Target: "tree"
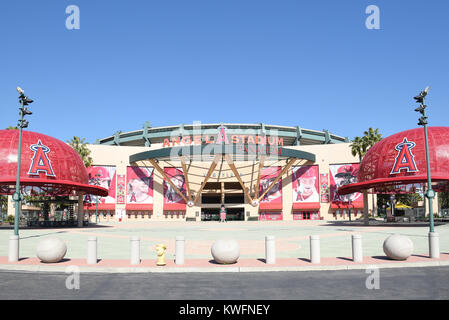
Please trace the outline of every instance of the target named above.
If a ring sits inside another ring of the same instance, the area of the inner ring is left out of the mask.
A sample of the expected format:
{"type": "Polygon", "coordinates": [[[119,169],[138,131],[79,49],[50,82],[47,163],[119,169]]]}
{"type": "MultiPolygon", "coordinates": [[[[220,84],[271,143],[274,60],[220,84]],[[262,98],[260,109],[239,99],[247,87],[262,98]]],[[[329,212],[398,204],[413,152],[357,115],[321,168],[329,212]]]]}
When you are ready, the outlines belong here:
{"type": "Polygon", "coordinates": [[[382,139],[382,135],[379,133],[378,129],[374,129],[370,127],[367,131],[364,131],[364,136],[362,137],[355,137],[352,144],[350,145],[352,154],[354,156],[358,155],[359,157],[360,163],[366,153],[371,147],[382,139]]]}
{"type": "MultiPolygon", "coordinates": [[[[364,137],[355,137],[352,144],[350,145],[351,149],[352,156],[358,156],[361,163],[366,153],[371,147],[382,139],[382,135],[379,133],[378,129],[374,129],[370,127],[367,131],[364,131],[364,137]]],[[[363,190],[363,195],[364,203],[368,201],[367,190],[363,190]]],[[[366,225],[368,222],[366,219],[365,221],[366,225]]],[[[374,200],[374,194],[373,196],[373,202],[374,200]]]]}
{"type": "Polygon", "coordinates": [[[90,156],[91,151],[86,147],[87,143],[86,143],[84,138],[79,138],[81,137],[74,136],[71,140],[66,142],[80,155],[80,156],[84,163],[85,167],[89,167],[93,164],[93,160],[90,156]]]}
{"type": "Polygon", "coordinates": [[[18,130],[18,127],[14,126],[9,126],[5,129],[8,130],[18,130]]]}
{"type": "Polygon", "coordinates": [[[364,139],[360,137],[356,136],[358,137],[355,137],[353,142],[350,146],[351,148],[351,152],[353,156],[357,156],[357,154],[361,163],[363,157],[365,154],[367,150],[367,144],[366,139],[364,139]]]}
{"type": "MultiPolygon", "coordinates": [[[[0,210],[2,214],[6,212],[7,210],[7,204],[8,206],[7,200],[8,200],[7,196],[1,195],[0,196],[0,210]]],[[[2,218],[4,218],[0,216],[0,220],[2,218]]]]}
{"type": "Polygon", "coordinates": [[[368,147],[368,149],[381,140],[382,140],[382,135],[377,131],[380,129],[374,129],[370,127],[367,131],[364,131],[364,137],[363,137],[366,141],[366,143],[368,147]]]}

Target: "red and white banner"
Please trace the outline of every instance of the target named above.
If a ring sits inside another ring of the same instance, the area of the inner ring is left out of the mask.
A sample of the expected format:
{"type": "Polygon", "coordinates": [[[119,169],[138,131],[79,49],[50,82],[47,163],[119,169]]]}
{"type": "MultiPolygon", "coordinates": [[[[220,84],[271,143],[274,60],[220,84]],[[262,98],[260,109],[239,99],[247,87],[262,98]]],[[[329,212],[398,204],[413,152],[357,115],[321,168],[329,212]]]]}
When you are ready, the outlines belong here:
{"type": "MultiPolygon", "coordinates": [[[[125,202],[125,194],[126,196],[125,190],[126,180],[125,175],[121,174],[118,174],[117,177],[117,192],[116,203],[119,204],[124,204],[125,202]]],[[[116,216],[117,214],[117,209],[116,211],[116,216]]]]}
{"type": "Polygon", "coordinates": [[[320,203],[320,197],[318,192],[319,188],[319,171],[318,166],[301,166],[299,167],[294,167],[292,171],[292,178],[293,200],[294,203],[320,203]]]}
{"type": "Polygon", "coordinates": [[[335,165],[330,165],[330,185],[331,207],[333,208],[348,207],[349,198],[351,201],[351,207],[358,208],[363,208],[363,197],[361,193],[355,193],[348,195],[338,195],[336,190],[340,187],[349,183],[353,183],[357,182],[357,175],[359,167],[359,164],[339,164],[335,165]]]}
{"type": "Polygon", "coordinates": [[[260,214],[259,220],[262,221],[279,221],[283,220],[283,218],[282,211],[274,211],[276,212],[270,211],[261,211],[260,214]]]}
{"type": "Polygon", "coordinates": [[[322,203],[328,203],[330,202],[329,189],[329,174],[327,173],[321,173],[320,176],[320,195],[321,199],[320,199],[322,203]]]}
{"type": "MultiPolygon", "coordinates": [[[[92,166],[87,169],[88,173],[89,185],[95,185],[100,186],[109,190],[107,197],[98,197],[98,210],[115,210],[116,196],[116,166],[92,166]]],[[[92,210],[96,208],[97,197],[93,195],[86,195],[84,201],[87,205],[86,209],[92,210]]]]}
{"type": "Polygon", "coordinates": [[[126,192],[127,204],[127,210],[145,210],[143,209],[151,210],[153,202],[153,174],[154,168],[147,167],[127,166],[127,188],[126,192]]]}
{"type": "MultiPolygon", "coordinates": [[[[282,179],[279,179],[276,183],[265,195],[261,200],[259,210],[282,210],[282,179]]],[[[281,166],[275,166],[261,169],[261,174],[259,190],[259,194],[262,195],[279,175],[281,172],[281,166]]]]}
{"type": "MultiPolygon", "coordinates": [[[[171,184],[164,179],[164,210],[185,210],[186,201],[179,195],[171,185],[171,184]]],[[[164,172],[183,195],[186,195],[186,187],[185,178],[183,173],[182,168],[176,168],[173,167],[169,168],[164,168],[164,172]]]]}

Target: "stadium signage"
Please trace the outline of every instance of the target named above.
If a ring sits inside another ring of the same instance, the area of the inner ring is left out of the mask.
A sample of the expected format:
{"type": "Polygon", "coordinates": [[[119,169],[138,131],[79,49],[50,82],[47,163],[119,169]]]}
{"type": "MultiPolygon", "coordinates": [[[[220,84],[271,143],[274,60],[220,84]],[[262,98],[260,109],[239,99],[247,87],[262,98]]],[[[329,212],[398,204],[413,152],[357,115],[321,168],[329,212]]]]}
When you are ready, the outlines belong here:
{"type": "Polygon", "coordinates": [[[171,147],[185,145],[221,144],[250,145],[282,146],[284,145],[283,139],[276,136],[263,136],[255,134],[236,134],[230,135],[226,133],[226,128],[222,126],[218,128],[218,135],[197,135],[181,137],[181,136],[176,137],[172,137],[171,139],[166,138],[164,139],[162,147],[171,147]]]}

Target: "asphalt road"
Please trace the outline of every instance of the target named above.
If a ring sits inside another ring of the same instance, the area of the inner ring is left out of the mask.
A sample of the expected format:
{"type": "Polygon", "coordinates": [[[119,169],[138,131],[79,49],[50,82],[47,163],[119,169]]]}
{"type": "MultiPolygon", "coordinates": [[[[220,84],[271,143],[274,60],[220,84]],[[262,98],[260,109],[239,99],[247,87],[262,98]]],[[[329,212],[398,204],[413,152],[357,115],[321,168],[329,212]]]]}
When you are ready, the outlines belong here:
{"type": "Polygon", "coordinates": [[[80,299],[107,300],[113,299],[122,300],[135,299],[156,300],[310,300],[360,299],[365,300],[391,299],[398,300],[407,299],[428,300],[449,299],[449,267],[427,267],[425,268],[400,268],[372,270],[368,273],[364,270],[326,271],[231,273],[187,273],[103,274],[83,273],[79,274],[79,289],[76,288],[76,274],[19,272],[5,271],[0,272],[0,300],[52,299],[61,300],[76,300],[80,299]],[[68,290],[67,283],[74,288],[68,290]],[[367,289],[367,283],[372,289],[367,289]]]}

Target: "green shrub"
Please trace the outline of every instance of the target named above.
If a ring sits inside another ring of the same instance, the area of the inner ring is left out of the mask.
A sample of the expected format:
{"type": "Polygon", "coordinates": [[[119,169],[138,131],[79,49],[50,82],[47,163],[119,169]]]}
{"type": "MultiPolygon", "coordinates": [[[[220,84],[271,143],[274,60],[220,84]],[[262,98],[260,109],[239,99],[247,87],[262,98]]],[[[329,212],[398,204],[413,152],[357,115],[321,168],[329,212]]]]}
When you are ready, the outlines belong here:
{"type": "Polygon", "coordinates": [[[14,223],[15,217],[12,215],[8,215],[6,219],[6,222],[10,223],[14,223]]]}

